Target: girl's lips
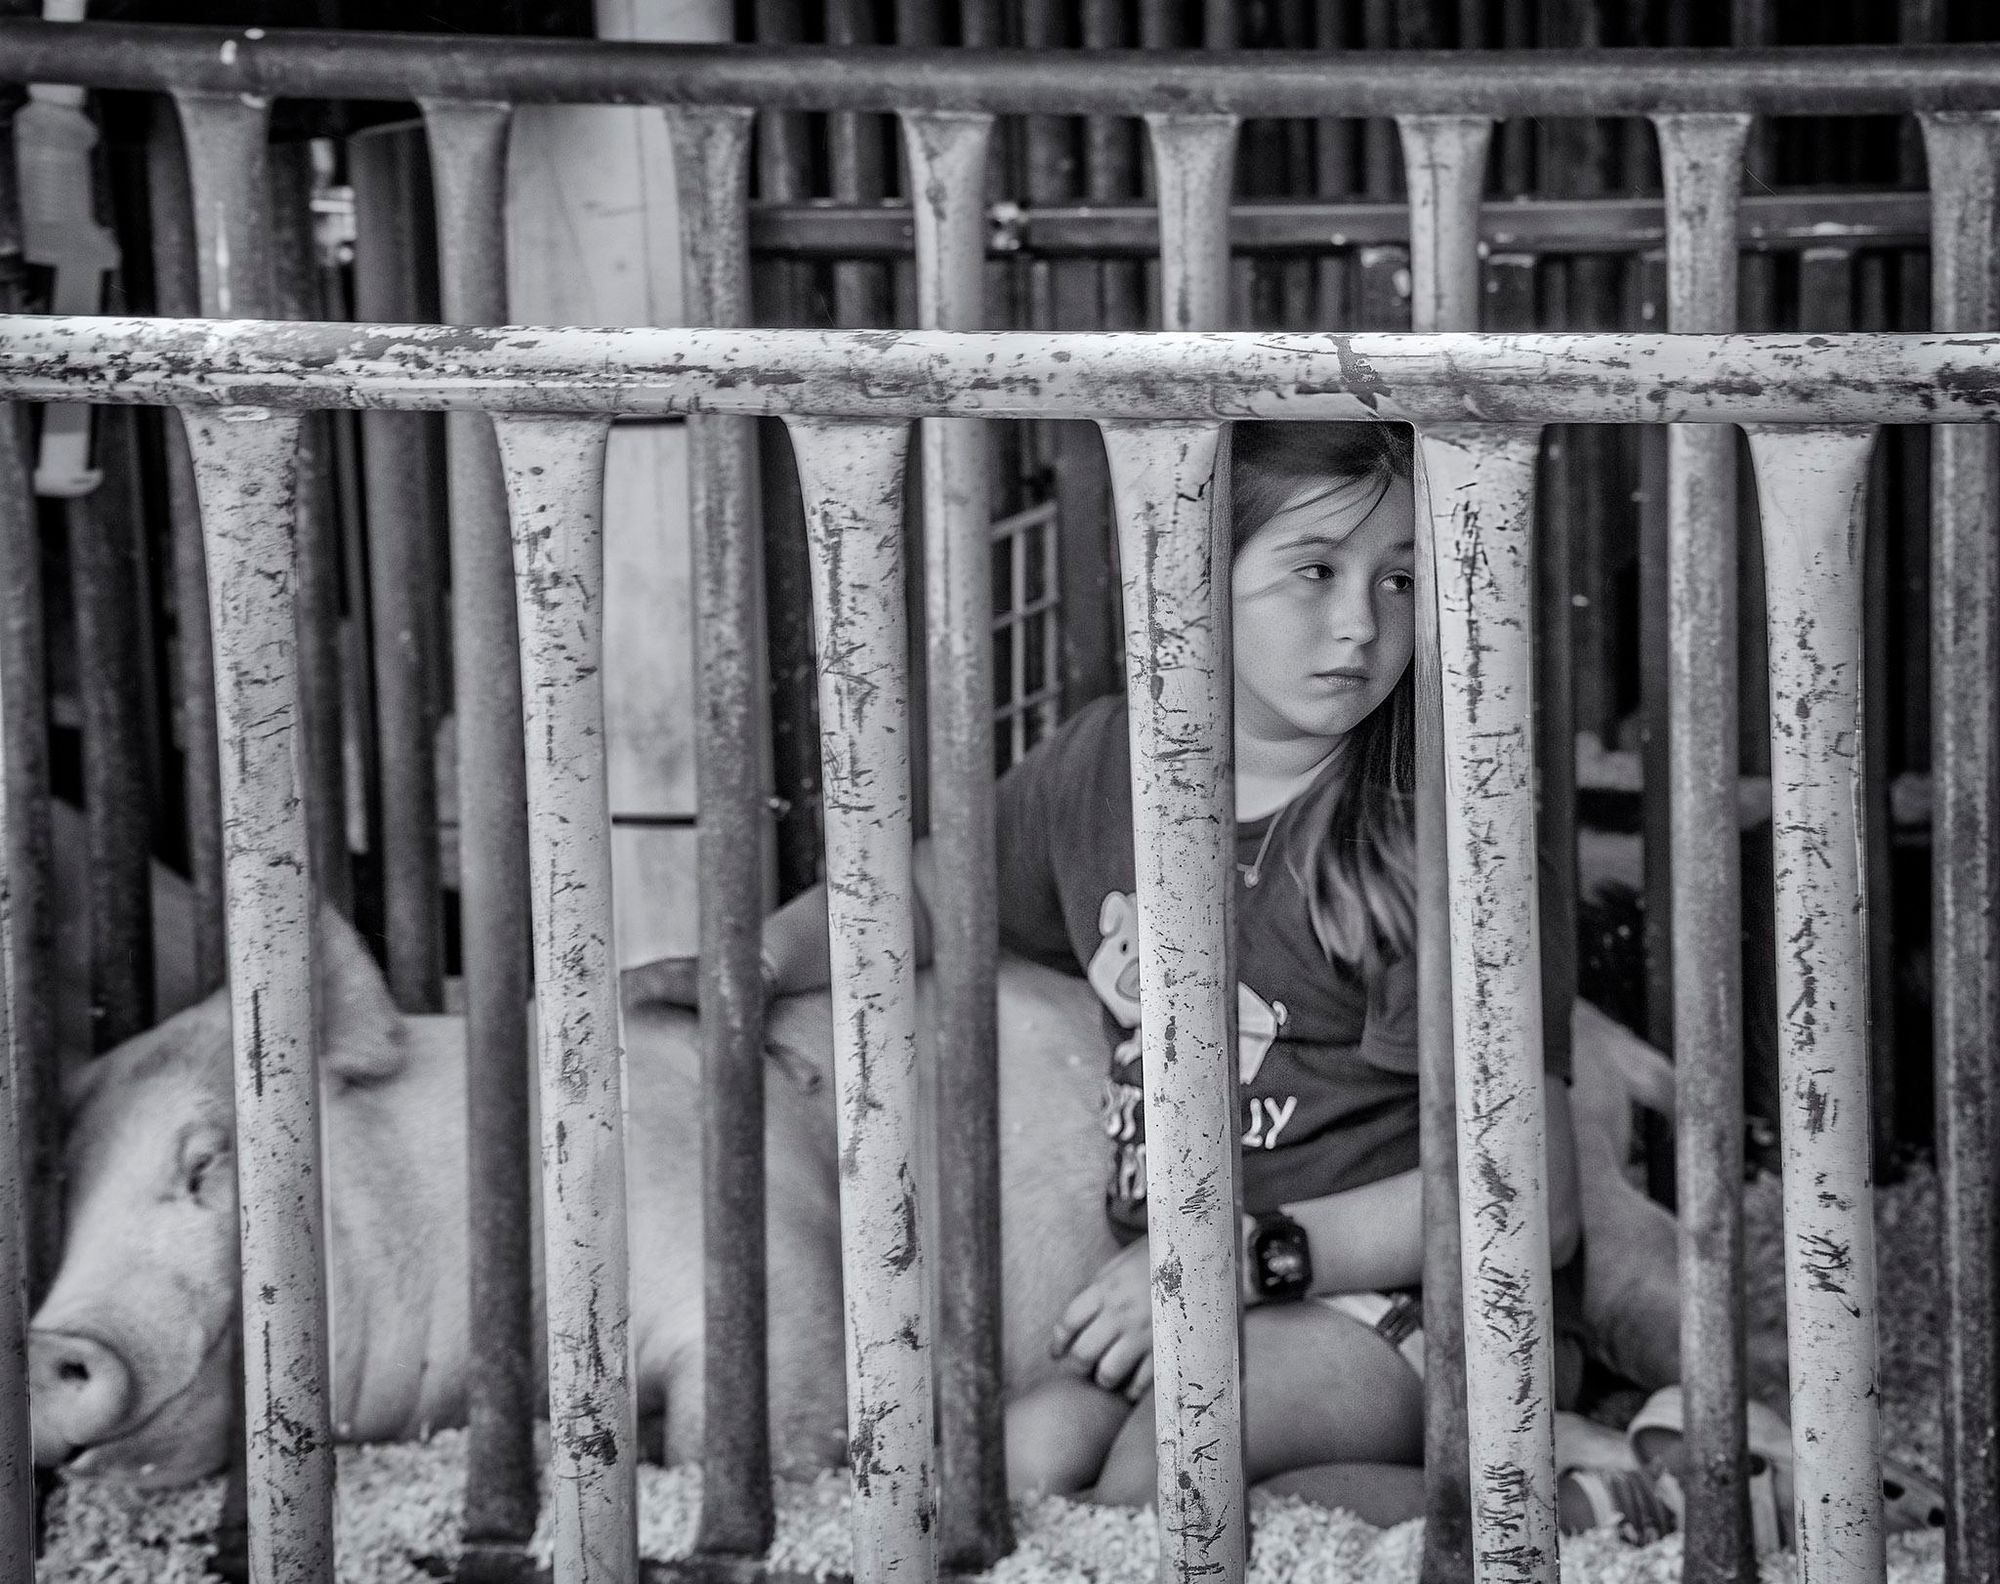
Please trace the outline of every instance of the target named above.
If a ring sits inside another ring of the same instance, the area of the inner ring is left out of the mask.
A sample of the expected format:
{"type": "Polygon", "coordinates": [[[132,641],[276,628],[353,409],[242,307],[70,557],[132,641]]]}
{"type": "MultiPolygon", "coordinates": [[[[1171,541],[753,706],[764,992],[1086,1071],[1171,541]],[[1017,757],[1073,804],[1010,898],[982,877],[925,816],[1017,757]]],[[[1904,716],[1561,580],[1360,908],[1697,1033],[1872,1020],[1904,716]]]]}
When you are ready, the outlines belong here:
{"type": "Polygon", "coordinates": [[[1366,671],[1354,670],[1333,670],[1314,673],[1315,680],[1337,689],[1344,689],[1364,686],[1370,680],[1366,671]]]}

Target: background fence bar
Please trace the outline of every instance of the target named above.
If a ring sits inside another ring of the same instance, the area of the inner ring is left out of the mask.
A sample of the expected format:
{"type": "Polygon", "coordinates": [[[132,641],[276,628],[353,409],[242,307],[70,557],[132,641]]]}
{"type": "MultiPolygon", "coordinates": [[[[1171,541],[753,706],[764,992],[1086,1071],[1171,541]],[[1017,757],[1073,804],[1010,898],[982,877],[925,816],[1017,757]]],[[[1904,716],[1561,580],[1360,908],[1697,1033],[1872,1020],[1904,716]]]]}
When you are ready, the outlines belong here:
{"type": "MultiPolygon", "coordinates": [[[[1230,528],[1227,454],[1219,425],[1179,423],[1103,426],[1120,529],[1139,911],[1143,1060],[1158,1452],[1158,1506],[1163,1580],[1241,1581],[1246,1566],[1248,1535],[1242,1439],[1237,1197],[1238,1079],[1233,1030],[1235,963],[1233,935],[1234,823],[1229,601],[1230,528]]],[[[1162,166],[1162,192],[1174,181],[1162,166]]]]}
{"type": "MultiPolygon", "coordinates": [[[[1427,1584],[1469,1580],[1473,1574],[1459,1218],[1443,746],[1431,521],[1420,511],[1416,522],[1420,647],[1417,670],[1416,819],[1418,886],[1419,1039],[1425,1244],[1424,1291],[1433,1298],[1426,1312],[1425,1430],[1426,1512],[1423,1575],[1427,1584]]],[[[1398,122],[1411,205],[1412,327],[1423,332],[1477,329],[1479,319],[1479,215],[1492,122],[1476,117],[1405,117],[1398,122]]]]}
{"type": "MultiPolygon", "coordinates": [[[[10,1000],[8,1040],[0,1056],[11,1064],[14,1103],[25,1140],[26,1277],[31,1297],[38,1299],[60,1264],[63,1233],[63,1155],[62,1056],[55,1034],[55,976],[51,882],[52,851],[46,651],[37,513],[26,462],[28,435],[20,406],[0,402],[0,677],[6,688],[0,709],[0,816],[6,824],[0,851],[9,903],[10,934],[1,943],[10,1000]]],[[[0,311],[15,312],[21,307],[22,242],[13,135],[14,96],[0,92],[0,311]]]]}
{"type": "MultiPolygon", "coordinates": [[[[387,983],[405,1013],[435,1013],[443,1009],[443,925],[438,829],[434,680],[441,676],[441,529],[436,420],[366,411],[360,418],[380,794],[380,885],[387,983]]],[[[348,140],[347,155],[355,208],[354,311],[361,321],[428,318],[432,308],[422,267],[426,249],[421,137],[415,128],[387,125],[348,140]]]]}
{"type": "MultiPolygon", "coordinates": [[[[1668,719],[1673,896],[1671,909],[1682,1367],[1688,1454],[1681,1472],[1687,1584],[1755,1584],[1757,1564],[1750,1526],[1745,1408],[1741,872],[1738,803],[1737,438],[1730,426],[1672,426],[1668,439],[1668,719]]],[[[1748,115],[1657,117],[1668,212],[1668,324],[1673,332],[1722,332],[1736,328],[1737,215],[1748,115]]]]}
{"type": "Polygon", "coordinates": [[[1750,428],[1763,528],[1771,654],[1772,768],[1788,1329],[1792,1357],[1810,1363],[1791,1374],[1792,1423],[1812,1432],[1794,1437],[1796,1542],[1804,1584],[1859,1584],[1885,1576],[1875,1348],[1876,1282],[1870,1154],[1865,897],[1859,803],[1862,490],[1874,435],[1872,429],[1779,429],[1750,428]]]}
{"type": "Polygon", "coordinates": [[[229,906],[228,958],[235,1055],[236,1152],[241,1251],[249,1560],[252,1578],[331,1584],[334,1458],[326,1392],[328,1374],[313,969],[315,928],[305,818],[296,777],[296,619],[292,565],[297,417],[259,410],[212,409],[184,413],[202,510],[216,657],[218,729],[222,743],[224,856],[229,906]]]}
{"type": "MultiPolygon", "coordinates": [[[[1000,1163],[996,1009],[998,930],[994,805],[993,616],[989,426],[975,419],[926,419],[921,424],[932,832],[936,893],[932,917],[940,1063],[936,1158],[952,1166],[938,1174],[938,1239],[951,1256],[937,1265],[941,1560],[947,1567],[971,1572],[988,1567],[1012,1546],[1001,1405],[1000,1286],[1000,1163]]],[[[984,315],[984,187],[993,122],[989,115],[923,114],[902,118],[915,220],[919,322],[923,328],[975,329],[984,315]]]]}
{"type": "MultiPolygon", "coordinates": [[[[314,874],[320,897],[350,919],[353,914],[352,866],[347,845],[340,628],[340,528],[332,415],[302,414],[298,458],[297,594],[300,614],[299,676],[306,813],[311,836],[314,874]]],[[[314,230],[312,142],[295,140],[273,144],[268,155],[273,176],[273,269],[276,312],[288,319],[323,320],[341,317],[327,305],[314,230]]],[[[465,322],[494,323],[497,316],[483,315],[465,322]]]]}
{"type": "Polygon", "coordinates": [[[919,1125],[912,911],[908,653],[902,522],[908,425],[788,419],[808,519],[819,657],[841,1219],[855,1584],[930,1584],[937,1574],[932,1481],[931,1364],[919,1189],[914,1172],[919,1125]]]}
{"type": "MultiPolygon", "coordinates": [[[[479,413],[456,413],[447,424],[454,694],[456,721],[461,952],[466,1006],[470,1314],[480,1317],[471,1337],[465,1537],[469,1549],[491,1545],[510,1555],[532,1536],[540,1500],[532,1439],[536,1390],[532,1293],[528,843],[520,661],[505,487],[491,421],[479,413]]],[[[504,104],[425,103],[436,205],[442,317],[451,323],[490,324],[506,320],[504,201],[510,108],[504,104]]]]}
{"type": "Polygon", "coordinates": [[[1161,328],[1168,331],[1220,329],[1227,323],[1229,296],[1229,206],[1239,122],[1234,116],[1148,115],[1146,122],[1152,149],[1161,238],[1161,328]]]}
{"type": "MultiPolygon", "coordinates": [[[[194,260],[200,314],[211,317],[276,317],[269,253],[268,99],[230,93],[175,92],[174,98],[187,157],[187,189],[193,221],[194,260]]],[[[203,535],[192,519],[177,527],[175,587],[181,628],[191,866],[195,911],[195,958],[200,982],[205,988],[221,981],[226,954],[222,821],[213,661],[203,535]]],[[[169,177],[168,198],[179,185],[161,170],[172,158],[163,146],[151,172],[169,177]]],[[[176,443],[168,442],[171,480],[176,443]]]]}
{"type": "MultiPolygon", "coordinates": [[[[757,513],[755,420],[714,415],[689,419],[698,657],[697,794],[704,1125],[704,1427],[700,1548],[709,1552],[762,1553],[773,1535],[766,1363],[767,1289],[764,1192],[763,1016],[760,950],[766,838],[762,744],[769,739],[765,665],[748,637],[764,632],[761,540],[757,513]]],[[[687,317],[696,324],[739,325],[751,319],[747,211],[751,110],[721,109],[670,112],[678,182],[687,317]]]]}
{"type": "MultiPolygon", "coordinates": [[[[25,1580],[34,1577],[36,1481],[29,1406],[27,1345],[30,1260],[30,1213],[34,1204],[31,1154],[24,1151],[21,1124],[32,1116],[23,1103],[31,1094],[33,1052],[16,1036],[14,964],[17,960],[10,799],[0,795],[0,851],[10,862],[0,873],[0,1575],[25,1580]]],[[[0,490],[26,489],[13,406],[0,407],[0,490]]],[[[0,664],[0,720],[5,718],[12,682],[6,666],[0,664]]],[[[0,732],[0,786],[5,788],[10,746],[7,734],[0,732]]],[[[12,155],[10,140],[0,135],[0,154],[12,155]]],[[[0,107],[0,118],[11,114],[11,107],[0,107]]]]}
{"type": "Polygon", "coordinates": [[[554,1577],[566,1584],[630,1584],[637,1578],[636,1415],[631,1376],[624,1150],[624,1068],[615,967],[602,681],[603,476],[608,420],[578,416],[495,420],[511,521],[521,658],[538,1030],[551,1484],[554,1508],[554,1577]]]}
{"type": "MultiPolygon", "coordinates": [[[[1933,788],[1932,964],[1940,1255],[1945,1281],[1943,1455],[1947,1484],[1947,1576],[1958,1582],[2000,1576],[2000,1534],[1991,1518],[2000,1508],[2000,1454],[1995,1419],[2000,1370],[1996,1349],[2000,1176],[1996,1176],[1995,1038],[2000,1026],[2000,943],[1993,908],[2000,809],[1996,809],[1994,691],[2000,668],[1993,507],[1999,465],[1993,430],[1983,427],[1933,430],[1931,578],[1931,741],[1933,788]]],[[[1933,200],[1933,327],[1943,333],[1994,325],[1996,180],[2000,178],[2000,115],[1926,116],[1921,121],[1933,200]]]]}
{"type": "Polygon", "coordinates": [[[1433,545],[1443,703],[1446,834],[1450,874],[1453,1029],[1456,1060],[1463,1298],[1476,1576],[1485,1584],[1504,1579],[1554,1584],[1558,1574],[1554,1485],[1552,1298],[1548,1226],[1532,715],[1533,487],[1540,437],[1535,429],[1447,424],[1419,432],[1433,545]]]}

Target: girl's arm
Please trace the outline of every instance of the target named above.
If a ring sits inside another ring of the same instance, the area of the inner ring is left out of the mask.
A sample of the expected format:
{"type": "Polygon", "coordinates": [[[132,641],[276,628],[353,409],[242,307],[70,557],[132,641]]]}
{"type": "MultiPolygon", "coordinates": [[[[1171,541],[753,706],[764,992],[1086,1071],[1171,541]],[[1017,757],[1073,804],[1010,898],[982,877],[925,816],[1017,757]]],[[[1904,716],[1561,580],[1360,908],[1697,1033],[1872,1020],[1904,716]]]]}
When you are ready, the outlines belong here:
{"type": "MultiPolygon", "coordinates": [[[[762,939],[768,987],[774,995],[789,995],[827,986],[830,978],[829,935],[826,885],[822,881],[792,899],[764,920],[762,939]]],[[[932,955],[928,899],[934,875],[930,837],[921,838],[914,844],[912,909],[917,967],[927,966],[932,955]]]]}
{"type": "MultiPolygon", "coordinates": [[[[1386,1290],[1419,1284],[1423,1272],[1422,1172],[1414,1169],[1359,1187],[1284,1207],[1306,1232],[1310,1246],[1315,1294],[1386,1290]]],[[[1580,1235],[1575,1144],[1566,1083],[1551,1080],[1547,1087],[1548,1156],[1547,1177],[1552,1265],[1560,1269],[1575,1253],[1580,1235]]]]}

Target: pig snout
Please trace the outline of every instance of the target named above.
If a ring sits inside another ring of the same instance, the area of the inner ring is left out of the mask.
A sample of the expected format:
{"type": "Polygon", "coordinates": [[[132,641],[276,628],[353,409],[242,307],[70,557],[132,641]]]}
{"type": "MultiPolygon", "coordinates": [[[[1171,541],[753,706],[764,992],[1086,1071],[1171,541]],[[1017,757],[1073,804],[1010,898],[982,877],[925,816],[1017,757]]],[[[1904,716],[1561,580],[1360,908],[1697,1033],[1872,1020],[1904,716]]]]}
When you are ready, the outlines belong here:
{"type": "Polygon", "coordinates": [[[108,1344],[77,1332],[36,1329],[30,1336],[30,1372],[33,1442],[37,1463],[48,1466],[64,1463],[79,1451],[108,1440],[127,1418],[133,1398],[133,1374],[120,1354],[108,1344]]]}

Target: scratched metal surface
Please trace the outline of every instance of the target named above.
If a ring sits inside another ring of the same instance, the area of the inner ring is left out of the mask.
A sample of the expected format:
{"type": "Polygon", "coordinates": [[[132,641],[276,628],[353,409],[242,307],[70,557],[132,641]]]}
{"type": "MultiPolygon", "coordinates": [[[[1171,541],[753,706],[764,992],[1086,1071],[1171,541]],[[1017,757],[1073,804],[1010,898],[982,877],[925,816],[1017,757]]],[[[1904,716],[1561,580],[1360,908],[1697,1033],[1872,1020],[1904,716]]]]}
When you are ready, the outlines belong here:
{"type": "Polygon", "coordinates": [[[296,416],[247,411],[186,414],[207,551],[211,621],[214,636],[235,1073],[236,1167],[240,1223],[250,1559],[253,1577],[332,1584],[333,1444],[326,1393],[327,1359],[321,1157],[312,966],[315,928],[306,825],[297,779],[296,622],[292,567],[296,416]]]}
{"type": "MultiPolygon", "coordinates": [[[[755,519],[755,421],[719,415],[690,421],[689,448],[698,692],[696,733],[698,909],[700,918],[704,1248],[728,1252],[705,1263],[704,1283],[702,1551],[760,1554],[773,1534],[766,1355],[767,1278],[765,1269],[763,1019],[760,955],[766,818],[759,743],[767,739],[763,657],[744,636],[763,632],[761,546],[755,519]]],[[[745,202],[751,117],[747,110],[678,110],[669,116],[680,196],[685,309],[695,323],[737,325],[751,317],[745,202]]]]}
{"type": "Polygon", "coordinates": [[[1557,1578],[1550,1255],[1548,1235],[1532,714],[1533,489],[1540,434],[1532,429],[1441,426],[1419,432],[1427,507],[1431,516],[1442,684],[1446,835],[1450,880],[1452,981],[1467,1393],[1476,1578],[1551,1583],[1557,1578]]]}
{"type": "MultiPolygon", "coordinates": [[[[974,419],[927,419],[920,426],[933,861],[936,887],[931,913],[940,1061],[950,1063],[937,1085],[937,1159],[955,1163],[937,1179],[939,1244],[951,1257],[936,1262],[940,1553],[944,1566],[969,1571],[989,1566],[1013,1547],[1005,1475],[1000,1336],[991,1318],[1001,1312],[999,1118],[995,987],[998,955],[997,866],[994,825],[993,612],[989,428],[974,419]]],[[[918,322],[928,328],[975,330],[983,314],[985,233],[984,182],[994,121],[985,114],[934,113],[906,115],[901,123],[915,204],[918,322]]]]}
{"type": "Polygon", "coordinates": [[[919,1096],[916,1066],[909,742],[909,693],[902,512],[908,425],[789,419],[804,501],[810,546],[819,667],[843,1285],[855,1579],[929,1584],[937,1572],[933,1479],[930,1330],[915,1162],[919,1096]]]}
{"type": "Polygon", "coordinates": [[[1240,1125],[1233,1029],[1233,798],[1227,579],[1214,574],[1228,563],[1227,471],[1219,425],[1104,425],[1119,530],[1129,699],[1151,703],[1130,711],[1147,1159],[1162,1580],[1242,1580],[1247,1557],[1241,1413],[1235,1156],[1240,1125]]]}
{"type": "Polygon", "coordinates": [[[1613,116],[1708,110],[1795,114],[1896,113],[1914,109],[1984,109],[2000,104],[2000,48],[1977,45],[1704,50],[1682,49],[1315,52],[1311,51],[1067,50],[696,45],[95,23],[48,23],[24,18],[0,23],[0,57],[13,80],[161,91],[185,87],[226,94],[368,99],[487,98],[517,103],[734,104],[777,110],[877,111],[955,110],[1056,115],[1177,113],[1301,117],[1439,114],[1613,116]]]}
{"type": "Polygon", "coordinates": [[[1989,422],[2000,416],[2000,338],[1990,334],[1733,335],[1546,334],[1495,336],[1269,333],[1070,334],[633,328],[616,330],[327,325],[266,322],[0,316],[0,389],[29,400],[102,400],[146,403],[624,413],[708,412],[899,419],[918,416],[1081,417],[1130,420],[1207,418],[1396,419],[1419,423],[1678,422],[1989,422]]]}
{"type": "MultiPolygon", "coordinates": [[[[540,1500],[532,1445],[536,1379],[532,1304],[529,979],[530,923],[527,811],[520,664],[505,486],[491,420],[481,413],[456,413],[447,425],[454,709],[456,719],[461,955],[466,1000],[468,1217],[471,1231],[469,1313],[482,1317],[470,1338],[466,1536],[469,1543],[525,1543],[533,1533],[540,1500]]],[[[511,115],[505,104],[436,102],[424,106],[436,203],[441,307],[446,321],[474,325],[505,314],[505,166],[511,115]]]]}
{"type": "MultiPolygon", "coordinates": [[[[1748,1456],[1745,1417],[1741,923],[1741,856],[1738,836],[1737,439],[1732,427],[1682,425],[1668,435],[1668,727],[1678,1198],[1680,1229],[1681,1357],[1690,1452],[1680,1479],[1686,1504],[1687,1584],[1755,1584],[1757,1569],[1747,1501],[1748,1456]]],[[[1668,326],[1674,332],[1728,332],[1736,326],[1738,201],[1750,117],[1738,114],[1662,116],[1657,121],[1668,210],[1668,326]]]]}
{"type": "Polygon", "coordinates": [[[511,520],[523,687],[540,1090],[542,1194],[555,1577],[567,1584],[627,1584],[637,1575],[636,1422],[629,1343],[629,1289],[624,1160],[624,1064],[614,958],[602,679],[602,485],[607,424],[594,418],[505,419],[496,423],[511,520]]]}
{"type": "Polygon", "coordinates": [[[1861,497],[1874,433],[1868,428],[1777,429],[1751,428],[1766,560],[1766,602],[1770,633],[1771,740],[1788,1334],[1795,1369],[1791,1380],[1797,1548],[1802,1576],[1812,1584],[1855,1584],[1882,1579],[1885,1566],[1876,1367],[1876,1292],[1870,1142],[1860,773],[1861,497]]]}
{"type": "MultiPolygon", "coordinates": [[[[1948,1489],[1947,1552],[1950,1576],[1961,1580],[2000,1577],[2000,1427],[1996,1427],[2000,1361],[1996,1359],[1996,1251],[2000,1245],[2000,1175],[1995,1175],[1996,1105],[1993,1042],[2000,1015],[2000,941],[1993,911],[2000,810],[1996,810],[1994,688],[2000,668],[1993,505],[1999,466],[1990,432],[1939,430],[1933,436],[1931,579],[1933,814],[1933,1018],[1942,1263],[1945,1279],[1943,1450],[1948,1489]]],[[[1924,117],[1923,131],[1933,196],[1933,323],[1941,331],[1962,331],[1995,324],[1996,161],[2000,159],[2000,117],[1924,117]]]]}

